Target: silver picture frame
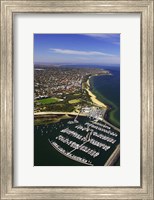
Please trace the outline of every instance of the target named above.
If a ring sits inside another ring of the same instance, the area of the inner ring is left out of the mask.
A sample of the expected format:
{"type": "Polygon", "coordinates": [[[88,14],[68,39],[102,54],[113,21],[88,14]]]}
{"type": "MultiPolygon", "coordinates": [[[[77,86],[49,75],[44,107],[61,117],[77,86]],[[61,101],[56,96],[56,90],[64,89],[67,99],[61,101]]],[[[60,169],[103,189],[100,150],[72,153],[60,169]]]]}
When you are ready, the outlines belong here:
{"type": "Polygon", "coordinates": [[[33,0],[1,0],[1,65],[0,69],[1,73],[1,131],[0,155],[1,161],[0,165],[1,171],[0,177],[1,181],[0,185],[1,189],[1,199],[9,200],[14,199],[67,199],[65,200],[74,199],[132,199],[153,200],[153,195],[154,165],[153,159],[154,155],[153,147],[154,147],[153,139],[154,125],[153,127],[154,118],[153,107],[154,85],[153,81],[154,79],[153,57],[154,55],[153,50],[154,44],[153,37],[154,33],[153,28],[154,23],[153,12],[153,0],[110,0],[112,1],[104,0],[83,0],[79,1],[75,0],[70,1],[66,0],[39,0],[41,1],[33,0]],[[60,187],[13,187],[13,119],[14,113],[13,104],[13,54],[14,56],[13,47],[13,18],[16,13],[139,13],[141,18],[141,78],[141,132],[140,130],[141,138],[141,149],[140,153],[141,157],[141,183],[139,187],[60,187]]]}

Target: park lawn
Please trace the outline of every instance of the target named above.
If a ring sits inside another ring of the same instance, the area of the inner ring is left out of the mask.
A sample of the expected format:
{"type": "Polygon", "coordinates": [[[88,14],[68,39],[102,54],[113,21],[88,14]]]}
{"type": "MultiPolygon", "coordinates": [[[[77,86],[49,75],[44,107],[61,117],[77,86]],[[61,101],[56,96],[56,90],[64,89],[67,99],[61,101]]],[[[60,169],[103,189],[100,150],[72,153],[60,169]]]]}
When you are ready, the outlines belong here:
{"type": "Polygon", "coordinates": [[[49,104],[56,103],[60,101],[61,101],[61,99],[55,98],[48,98],[44,99],[36,100],[36,102],[38,102],[44,105],[49,104]]]}
{"type": "Polygon", "coordinates": [[[75,104],[81,102],[81,100],[79,99],[73,99],[69,101],[68,100],[69,104],[75,104]]]}
{"type": "Polygon", "coordinates": [[[81,93],[77,93],[73,94],[74,96],[75,97],[81,96],[81,93]]]}

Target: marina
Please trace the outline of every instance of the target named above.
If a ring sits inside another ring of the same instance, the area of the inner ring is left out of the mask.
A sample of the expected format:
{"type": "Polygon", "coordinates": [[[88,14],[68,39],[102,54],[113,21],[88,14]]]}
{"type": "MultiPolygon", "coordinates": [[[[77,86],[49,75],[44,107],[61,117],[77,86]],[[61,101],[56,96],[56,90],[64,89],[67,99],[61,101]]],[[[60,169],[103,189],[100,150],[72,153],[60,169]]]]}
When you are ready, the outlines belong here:
{"type": "Polygon", "coordinates": [[[84,164],[84,165],[97,166],[105,165],[108,160],[116,148],[120,141],[120,137],[119,132],[108,125],[102,121],[94,118],[79,116],[77,117],[73,117],[70,119],[61,120],[60,122],[52,124],[40,125],[35,126],[35,129],[37,129],[37,139],[39,134],[46,139],[46,143],[56,150],[65,157],[77,162],[84,164]]]}

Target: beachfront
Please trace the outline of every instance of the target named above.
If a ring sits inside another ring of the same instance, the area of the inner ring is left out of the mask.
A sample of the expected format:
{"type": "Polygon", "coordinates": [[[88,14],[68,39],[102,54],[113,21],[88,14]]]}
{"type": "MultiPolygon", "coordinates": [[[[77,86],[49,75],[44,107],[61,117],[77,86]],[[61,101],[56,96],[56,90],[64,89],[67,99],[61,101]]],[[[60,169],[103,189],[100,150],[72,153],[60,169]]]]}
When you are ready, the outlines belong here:
{"type": "Polygon", "coordinates": [[[90,76],[87,81],[87,83],[86,81],[87,87],[85,88],[89,95],[91,100],[92,100],[92,102],[98,106],[104,108],[102,109],[107,109],[107,107],[103,102],[99,101],[95,95],[90,91],[90,85],[89,81],[91,77],[92,76],[90,76]]]}

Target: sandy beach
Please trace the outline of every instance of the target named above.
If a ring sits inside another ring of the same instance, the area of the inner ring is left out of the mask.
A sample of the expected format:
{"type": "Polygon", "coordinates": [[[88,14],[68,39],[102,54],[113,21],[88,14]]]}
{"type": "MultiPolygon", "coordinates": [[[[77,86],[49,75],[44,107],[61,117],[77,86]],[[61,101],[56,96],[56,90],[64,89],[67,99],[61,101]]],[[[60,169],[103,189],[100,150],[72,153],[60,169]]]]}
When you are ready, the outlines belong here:
{"type": "Polygon", "coordinates": [[[87,86],[86,90],[88,93],[93,103],[100,107],[107,109],[107,106],[103,103],[97,99],[97,98],[90,90],[90,83],[89,82],[90,76],[87,81],[87,83],[86,81],[88,88],[87,86]]]}

